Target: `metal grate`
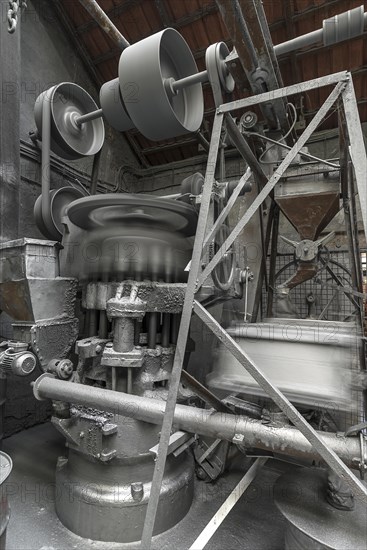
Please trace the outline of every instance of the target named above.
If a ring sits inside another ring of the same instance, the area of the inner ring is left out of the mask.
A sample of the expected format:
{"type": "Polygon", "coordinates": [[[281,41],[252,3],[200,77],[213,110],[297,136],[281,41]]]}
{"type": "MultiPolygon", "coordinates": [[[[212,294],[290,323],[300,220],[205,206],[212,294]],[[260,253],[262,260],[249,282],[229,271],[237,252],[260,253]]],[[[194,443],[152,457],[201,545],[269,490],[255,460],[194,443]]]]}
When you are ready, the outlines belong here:
{"type": "MultiPolygon", "coordinates": [[[[343,285],[350,288],[352,284],[349,255],[347,251],[329,251],[322,254],[322,258],[327,262],[324,268],[320,262],[320,270],[316,277],[296,287],[290,291],[290,296],[294,305],[298,308],[300,318],[307,318],[311,312],[312,317],[333,321],[341,321],[348,320],[355,315],[356,307],[344,293],[335,289],[337,283],[327,268],[328,267],[343,285]],[[314,297],[314,302],[311,307],[307,299],[310,295],[314,297]]],[[[277,256],[276,265],[276,285],[283,283],[296,271],[296,265],[293,259],[293,254],[281,254],[277,256]]],[[[263,290],[263,305],[262,309],[263,317],[266,317],[267,295],[265,288],[263,290]]]]}

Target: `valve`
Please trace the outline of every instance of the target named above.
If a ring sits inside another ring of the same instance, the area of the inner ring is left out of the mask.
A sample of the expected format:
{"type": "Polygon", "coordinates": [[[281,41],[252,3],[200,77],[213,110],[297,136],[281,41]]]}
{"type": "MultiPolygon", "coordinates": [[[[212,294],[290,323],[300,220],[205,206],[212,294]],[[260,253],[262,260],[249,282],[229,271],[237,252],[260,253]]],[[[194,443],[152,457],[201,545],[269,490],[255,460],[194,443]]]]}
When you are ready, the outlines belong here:
{"type": "Polygon", "coordinates": [[[62,380],[66,380],[70,379],[73,373],[73,364],[71,360],[67,359],[56,359],[51,360],[48,364],[47,368],[47,372],[50,373],[55,374],[58,378],[62,380]]]}

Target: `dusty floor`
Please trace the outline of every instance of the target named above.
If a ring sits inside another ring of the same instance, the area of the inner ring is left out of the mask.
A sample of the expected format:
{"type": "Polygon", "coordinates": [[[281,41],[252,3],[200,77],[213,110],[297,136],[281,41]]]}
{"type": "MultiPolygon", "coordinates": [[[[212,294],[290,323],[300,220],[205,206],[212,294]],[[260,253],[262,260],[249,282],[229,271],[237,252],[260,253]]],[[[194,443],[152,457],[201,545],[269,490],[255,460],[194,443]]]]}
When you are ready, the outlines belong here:
{"type": "MultiPolygon", "coordinates": [[[[8,490],[12,513],[7,534],[7,550],[89,550],[105,550],[134,549],[139,546],[135,544],[126,545],[95,542],[78,537],[65,528],[56,517],[54,510],[54,473],[57,456],[63,452],[64,440],[50,424],[44,424],[14,435],[4,441],[3,450],[12,457],[14,465],[11,476],[8,480],[8,490]]],[[[279,550],[283,549],[284,531],[284,520],[273,503],[272,490],[274,482],[284,468],[281,464],[269,461],[233,509],[205,548],[205,550],[279,550]]],[[[238,468],[234,468],[213,486],[197,481],[194,502],[188,515],[174,528],[162,535],[155,538],[153,548],[157,550],[184,550],[188,549],[235,486],[244,473],[238,468]]]]}

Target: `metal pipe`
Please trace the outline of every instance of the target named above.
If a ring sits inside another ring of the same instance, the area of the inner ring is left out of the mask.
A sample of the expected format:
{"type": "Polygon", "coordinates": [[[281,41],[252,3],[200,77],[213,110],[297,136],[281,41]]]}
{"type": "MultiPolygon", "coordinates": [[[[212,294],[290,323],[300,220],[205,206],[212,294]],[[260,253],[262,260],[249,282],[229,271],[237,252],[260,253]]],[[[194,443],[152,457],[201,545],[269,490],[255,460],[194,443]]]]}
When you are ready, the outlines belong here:
{"type": "Polygon", "coordinates": [[[323,38],[323,30],[322,28],[311,32],[297,37],[282,43],[274,46],[275,55],[280,56],[295,50],[301,48],[311,45],[318,42],[321,42],[323,38]]]}
{"type": "Polygon", "coordinates": [[[111,40],[117,44],[121,51],[130,46],[130,44],[108,17],[95,0],[79,0],[79,1],[92,17],[111,39],[111,40]]]}
{"type": "Polygon", "coordinates": [[[171,324],[170,320],[171,314],[167,313],[163,313],[162,333],[162,345],[163,347],[167,347],[169,346],[170,336],[170,324],[171,324]]]}
{"type": "MultiPolygon", "coordinates": [[[[243,445],[248,448],[255,448],[290,456],[306,458],[318,461],[322,460],[320,456],[299,430],[289,426],[277,428],[273,425],[264,424],[260,421],[232,414],[220,413],[182,405],[176,405],[174,415],[174,428],[204,436],[235,442],[243,440],[243,445]]],[[[164,401],[108,390],[60,380],[47,373],[40,376],[33,384],[33,393],[38,400],[51,399],[80,405],[88,407],[97,407],[102,410],[146,422],[161,425],[163,420],[166,405],[164,401]]],[[[326,432],[316,432],[329,448],[333,450],[348,467],[357,469],[361,453],[359,436],[346,437],[326,432]]]]}
{"type": "Polygon", "coordinates": [[[156,345],[157,337],[157,324],[158,320],[157,317],[157,313],[150,313],[149,315],[148,328],[148,348],[153,349],[155,349],[156,345]]]}
{"type": "Polygon", "coordinates": [[[97,332],[97,310],[93,309],[94,310],[89,310],[88,329],[89,336],[96,336],[97,332]]]}
{"type": "Polygon", "coordinates": [[[130,367],[128,368],[127,369],[127,394],[132,394],[133,383],[132,376],[132,368],[130,367]]]}
{"type": "Polygon", "coordinates": [[[210,407],[214,408],[218,412],[222,412],[226,413],[233,414],[232,410],[209,390],[204,386],[195,378],[189,374],[186,370],[182,369],[181,375],[183,384],[186,386],[210,407]]]}
{"type": "Polygon", "coordinates": [[[245,139],[238,128],[231,115],[228,113],[226,114],[227,130],[229,135],[233,143],[254,174],[258,182],[262,185],[266,185],[267,179],[256,157],[245,139]]]}
{"type": "MultiPolygon", "coordinates": [[[[300,155],[300,156],[308,158],[316,161],[323,164],[327,165],[336,169],[340,169],[340,166],[329,161],[315,156],[309,153],[305,152],[301,150],[300,155]]],[[[246,132],[246,135],[250,137],[251,136],[255,136],[286,149],[290,151],[291,147],[279,141],[277,141],[264,135],[253,132],[246,132]]]]}
{"type": "Polygon", "coordinates": [[[108,322],[106,312],[107,311],[101,310],[99,314],[99,325],[98,334],[100,338],[105,339],[107,338],[108,328],[108,322]]]}
{"type": "Polygon", "coordinates": [[[171,331],[171,341],[172,345],[177,343],[178,334],[181,318],[181,314],[172,314],[171,331]]]}
{"type": "Polygon", "coordinates": [[[172,91],[175,93],[185,88],[196,84],[201,83],[207,82],[209,78],[207,69],[203,71],[194,74],[172,82],[171,85],[172,91]]]}
{"type": "Polygon", "coordinates": [[[79,126],[86,122],[94,120],[103,116],[103,112],[102,108],[97,110],[93,111],[80,116],[75,118],[75,123],[79,126]]]}
{"type": "Polygon", "coordinates": [[[132,350],[134,346],[134,340],[135,332],[134,319],[129,317],[121,317],[115,319],[114,330],[114,335],[113,346],[115,351],[120,352],[128,352],[132,350]]]}
{"type": "Polygon", "coordinates": [[[277,56],[283,55],[290,52],[319,42],[323,42],[324,46],[330,45],[361,35],[367,24],[367,12],[363,13],[363,5],[347,11],[327,19],[323,20],[323,28],[311,32],[294,38],[280,44],[274,46],[274,51],[277,56]]]}

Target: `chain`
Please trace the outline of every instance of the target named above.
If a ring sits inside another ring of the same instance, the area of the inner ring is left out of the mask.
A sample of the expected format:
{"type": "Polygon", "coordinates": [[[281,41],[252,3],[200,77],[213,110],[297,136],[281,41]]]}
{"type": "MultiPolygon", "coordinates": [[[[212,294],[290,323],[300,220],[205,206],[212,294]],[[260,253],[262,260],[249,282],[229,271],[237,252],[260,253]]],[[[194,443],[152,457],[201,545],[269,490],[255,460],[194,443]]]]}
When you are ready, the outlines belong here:
{"type": "Polygon", "coordinates": [[[26,0],[17,0],[15,1],[9,0],[9,8],[7,14],[8,27],[8,31],[11,35],[12,34],[14,33],[17,27],[19,13],[20,9],[26,8],[27,7],[26,0]]]}

